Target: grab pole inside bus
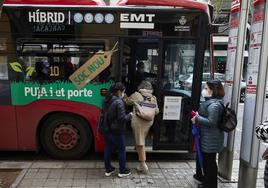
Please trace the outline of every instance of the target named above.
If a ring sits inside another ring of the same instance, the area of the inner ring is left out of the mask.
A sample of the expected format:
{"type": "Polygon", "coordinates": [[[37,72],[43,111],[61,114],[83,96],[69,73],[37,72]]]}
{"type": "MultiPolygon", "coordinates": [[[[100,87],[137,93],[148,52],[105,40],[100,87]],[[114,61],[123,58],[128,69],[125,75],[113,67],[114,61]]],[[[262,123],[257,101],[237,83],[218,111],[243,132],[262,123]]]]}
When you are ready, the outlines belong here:
{"type": "MultiPolygon", "coordinates": [[[[227,102],[230,102],[232,108],[237,114],[238,110],[239,100],[240,85],[242,72],[242,68],[244,57],[245,38],[246,34],[246,26],[248,18],[249,6],[250,0],[243,0],[242,3],[239,24],[236,49],[236,57],[230,60],[227,60],[227,63],[231,63],[233,65],[226,65],[229,67],[234,67],[234,71],[230,71],[229,74],[227,69],[226,72],[226,77],[233,78],[229,84],[233,87],[224,87],[232,91],[226,91],[227,96],[224,98],[227,98],[227,102]],[[233,80],[233,85],[231,84],[233,80]],[[232,96],[228,96],[228,94],[231,95],[232,96]]],[[[225,133],[224,149],[219,155],[218,161],[219,165],[219,175],[225,179],[230,180],[232,179],[232,171],[234,151],[235,130],[226,135],[225,133]]],[[[228,58],[234,57],[228,54],[228,58]]],[[[229,41],[231,38],[229,33],[229,41]]],[[[234,40],[235,36],[231,39],[234,40]]],[[[229,43],[228,46],[229,48],[229,43]]]]}

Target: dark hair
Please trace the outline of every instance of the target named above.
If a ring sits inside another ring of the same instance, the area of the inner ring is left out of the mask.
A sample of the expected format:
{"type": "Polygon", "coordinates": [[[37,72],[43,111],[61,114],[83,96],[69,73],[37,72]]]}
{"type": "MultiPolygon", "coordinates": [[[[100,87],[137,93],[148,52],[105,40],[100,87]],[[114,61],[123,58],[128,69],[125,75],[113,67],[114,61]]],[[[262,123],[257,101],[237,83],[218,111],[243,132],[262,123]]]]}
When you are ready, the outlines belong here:
{"type": "Polygon", "coordinates": [[[106,96],[104,102],[106,105],[104,106],[108,106],[107,105],[111,100],[114,95],[119,91],[121,91],[121,92],[125,90],[125,86],[120,82],[118,82],[114,83],[110,88],[109,91],[108,91],[106,96]]]}
{"type": "Polygon", "coordinates": [[[121,92],[125,90],[125,86],[120,82],[117,82],[113,84],[110,88],[110,93],[115,94],[119,91],[121,91],[121,92]]]}
{"type": "Polygon", "coordinates": [[[220,80],[210,80],[206,82],[206,83],[210,90],[212,90],[213,94],[212,93],[212,97],[223,97],[225,96],[225,92],[222,84],[220,80]]]}

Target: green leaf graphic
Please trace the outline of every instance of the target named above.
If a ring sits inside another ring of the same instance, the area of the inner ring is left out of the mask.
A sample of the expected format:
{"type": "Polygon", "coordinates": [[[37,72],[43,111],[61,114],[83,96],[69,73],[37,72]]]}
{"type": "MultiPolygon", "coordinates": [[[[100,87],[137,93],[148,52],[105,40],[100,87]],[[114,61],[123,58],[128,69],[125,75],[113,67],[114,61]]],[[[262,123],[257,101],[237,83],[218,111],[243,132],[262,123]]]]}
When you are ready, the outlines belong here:
{"type": "Polygon", "coordinates": [[[34,67],[30,66],[31,67],[27,67],[26,72],[27,72],[27,76],[32,76],[32,75],[34,71],[34,67]]]}
{"type": "Polygon", "coordinates": [[[17,62],[13,62],[11,63],[10,64],[11,68],[16,72],[22,72],[22,66],[17,62]]]}

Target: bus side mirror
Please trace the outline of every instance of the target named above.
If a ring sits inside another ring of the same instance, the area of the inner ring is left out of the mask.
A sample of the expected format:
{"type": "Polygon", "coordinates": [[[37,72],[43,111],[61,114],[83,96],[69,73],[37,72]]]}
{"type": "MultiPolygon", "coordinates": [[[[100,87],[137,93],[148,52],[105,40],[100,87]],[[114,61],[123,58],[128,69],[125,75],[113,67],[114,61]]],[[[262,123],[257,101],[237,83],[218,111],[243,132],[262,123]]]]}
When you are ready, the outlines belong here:
{"type": "Polygon", "coordinates": [[[219,24],[212,24],[211,27],[211,34],[214,33],[218,33],[219,29],[219,24]]]}
{"type": "Polygon", "coordinates": [[[223,33],[229,29],[229,23],[225,23],[227,24],[212,24],[210,28],[211,32],[211,34],[215,33],[216,34],[223,33]]]}

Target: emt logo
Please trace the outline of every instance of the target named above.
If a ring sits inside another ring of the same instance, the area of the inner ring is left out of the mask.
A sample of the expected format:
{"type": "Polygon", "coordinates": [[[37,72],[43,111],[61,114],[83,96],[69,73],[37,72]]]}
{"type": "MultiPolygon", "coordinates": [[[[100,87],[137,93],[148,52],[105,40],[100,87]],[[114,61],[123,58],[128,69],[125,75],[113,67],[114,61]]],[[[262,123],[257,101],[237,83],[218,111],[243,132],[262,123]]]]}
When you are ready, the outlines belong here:
{"type": "Polygon", "coordinates": [[[120,16],[120,28],[138,29],[154,29],[154,26],[153,19],[155,16],[155,14],[135,14],[125,13],[121,13],[120,16]]]}

